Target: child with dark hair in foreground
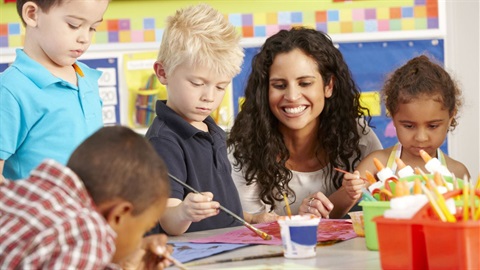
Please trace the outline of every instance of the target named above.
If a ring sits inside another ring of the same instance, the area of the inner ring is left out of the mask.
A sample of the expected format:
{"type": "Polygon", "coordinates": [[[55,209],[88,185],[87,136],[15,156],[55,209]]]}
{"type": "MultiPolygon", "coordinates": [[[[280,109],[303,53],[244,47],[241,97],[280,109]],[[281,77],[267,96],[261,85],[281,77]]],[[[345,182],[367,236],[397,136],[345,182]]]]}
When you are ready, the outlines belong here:
{"type": "Polygon", "coordinates": [[[72,154],[66,167],[53,160],[44,160],[26,179],[18,181],[0,180],[0,261],[0,269],[83,269],[124,268],[153,268],[160,269],[168,265],[168,252],[165,246],[167,239],[165,235],[154,235],[143,239],[143,235],[153,227],[164,211],[169,193],[169,185],[166,166],[150,144],[145,139],[128,128],[116,126],[102,128],[84,141],[72,154]]]}

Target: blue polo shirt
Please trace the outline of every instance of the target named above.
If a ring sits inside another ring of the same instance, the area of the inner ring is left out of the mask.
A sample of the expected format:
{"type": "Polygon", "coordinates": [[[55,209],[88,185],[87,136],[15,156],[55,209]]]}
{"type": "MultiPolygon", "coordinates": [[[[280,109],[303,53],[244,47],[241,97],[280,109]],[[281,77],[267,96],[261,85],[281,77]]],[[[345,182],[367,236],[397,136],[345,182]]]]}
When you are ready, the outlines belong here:
{"type": "MultiPolygon", "coordinates": [[[[165,162],[170,173],[200,192],[213,192],[214,200],[241,217],[243,216],[239,195],[231,176],[231,166],[228,159],[227,153],[225,132],[209,117],[203,121],[208,126],[209,132],[201,131],[187,122],[161,101],[157,101],[156,106],[157,116],[145,135],[165,162]]],[[[218,215],[204,219],[198,222],[193,222],[186,232],[206,230],[243,225],[221,210],[218,215]]],[[[190,191],[186,190],[179,184],[171,179],[171,197],[183,200],[190,191]]],[[[163,232],[162,228],[158,227],[152,232],[163,232]]]]}
{"type": "Polygon", "coordinates": [[[51,158],[65,165],[73,150],[86,138],[102,126],[102,107],[98,87],[98,82],[101,72],[90,68],[79,62],[75,63],[83,71],[84,77],[77,73],[78,87],[51,74],[47,69],[24,53],[23,49],[17,49],[15,62],[0,75],[0,159],[5,160],[3,175],[9,179],[18,179],[27,177],[29,172],[41,163],[44,158],[51,158]]]}

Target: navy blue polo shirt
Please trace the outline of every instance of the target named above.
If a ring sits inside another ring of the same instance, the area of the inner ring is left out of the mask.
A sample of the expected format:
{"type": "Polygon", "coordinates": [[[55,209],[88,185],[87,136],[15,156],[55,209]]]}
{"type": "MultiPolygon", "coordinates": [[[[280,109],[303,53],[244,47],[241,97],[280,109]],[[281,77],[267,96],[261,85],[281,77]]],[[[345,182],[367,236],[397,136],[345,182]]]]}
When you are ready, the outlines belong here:
{"type": "MultiPolygon", "coordinates": [[[[213,200],[217,201],[223,206],[242,217],[243,214],[238,192],[231,177],[231,166],[228,159],[227,153],[225,132],[217,125],[211,117],[207,117],[203,122],[208,126],[209,132],[202,131],[188,123],[162,101],[156,101],[156,117],[146,133],[147,138],[166,163],[169,173],[181,180],[200,192],[213,192],[213,200]]],[[[206,230],[243,225],[221,210],[218,215],[204,219],[198,222],[193,222],[186,232],[206,230]]],[[[183,201],[190,191],[185,189],[181,185],[170,179],[171,189],[171,198],[177,198],[183,201]]],[[[157,227],[153,232],[164,232],[161,228],[157,227]]]]}

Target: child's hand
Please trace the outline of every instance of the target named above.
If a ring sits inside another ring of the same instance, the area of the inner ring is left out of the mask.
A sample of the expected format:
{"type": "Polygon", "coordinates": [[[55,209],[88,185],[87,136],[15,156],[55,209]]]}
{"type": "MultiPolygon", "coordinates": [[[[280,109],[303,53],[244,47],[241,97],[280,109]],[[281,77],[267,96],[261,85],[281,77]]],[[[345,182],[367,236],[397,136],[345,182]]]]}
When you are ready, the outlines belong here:
{"type": "Polygon", "coordinates": [[[167,246],[167,236],[163,234],[156,234],[144,238],[140,247],[133,253],[122,261],[121,264],[122,269],[127,269],[131,270],[135,269],[163,269],[169,266],[172,262],[168,259],[172,251],[173,250],[171,246],[167,246]]]}
{"type": "Polygon", "coordinates": [[[299,209],[299,215],[307,214],[311,214],[325,218],[329,218],[329,214],[333,209],[333,205],[327,197],[321,192],[317,192],[308,196],[308,197],[304,199],[299,209]]]}
{"type": "Polygon", "coordinates": [[[210,192],[205,192],[201,194],[195,193],[189,193],[185,198],[181,204],[181,211],[184,219],[193,222],[197,222],[201,220],[218,214],[220,205],[217,201],[212,201],[214,195],[210,192]]]}
{"type": "Polygon", "coordinates": [[[357,170],[353,173],[345,173],[344,176],[342,184],[343,187],[351,199],[356,201],[357,200],[361,197],[362,193],[362,188],[365,187],[365,182],[364,180],[360,178],[360,174],[357,170]]]}

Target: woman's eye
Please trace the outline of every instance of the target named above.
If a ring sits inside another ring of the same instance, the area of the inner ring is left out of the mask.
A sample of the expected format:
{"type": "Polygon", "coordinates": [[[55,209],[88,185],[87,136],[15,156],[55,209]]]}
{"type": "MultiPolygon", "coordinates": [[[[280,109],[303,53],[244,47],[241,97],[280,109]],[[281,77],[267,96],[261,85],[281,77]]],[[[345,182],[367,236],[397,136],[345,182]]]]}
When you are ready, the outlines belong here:
{"type": "Polygon", "coordinates": [[[285,84],[272,84],[272,87],[276,89],[284,89],[286,87],[285,84]]]}
{"type": "Polygon", "coordinates": [[[307,87],[311,85],[313,83],[309,82],[302,82],[298,84],[302,87],[307,87]]]}

